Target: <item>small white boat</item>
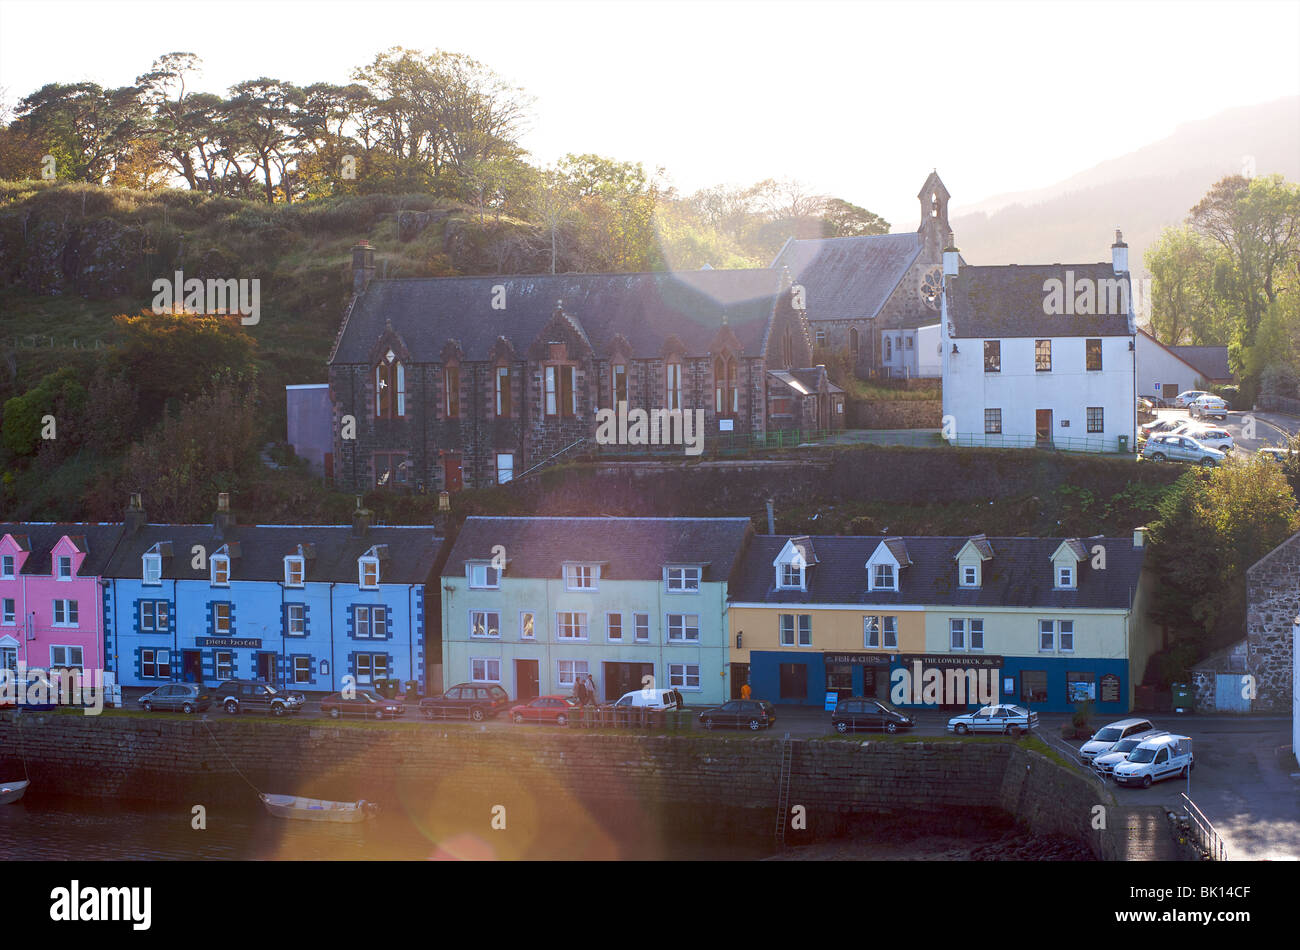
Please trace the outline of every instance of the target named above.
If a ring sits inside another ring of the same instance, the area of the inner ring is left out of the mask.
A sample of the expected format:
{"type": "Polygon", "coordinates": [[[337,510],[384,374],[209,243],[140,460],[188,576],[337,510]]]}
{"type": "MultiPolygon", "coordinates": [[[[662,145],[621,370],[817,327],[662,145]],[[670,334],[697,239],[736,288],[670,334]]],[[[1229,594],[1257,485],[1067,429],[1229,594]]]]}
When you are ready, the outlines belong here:
{"type": "Polygon", "coordinates": [[[0,804],[6,804],[15,803],[22,798],[30,783],[26,780],[17,782],[0,784],[0,804]]]}
{"type": "Polygon", "coordinates": [[[351,802],[343,802],[323,800],[295,796],[260,793],[259,796],[269,812],[275,817],[303,820],[351,823],[360,822],[372,817],[378,812],[378,804],[362,800],[351,802]]]}

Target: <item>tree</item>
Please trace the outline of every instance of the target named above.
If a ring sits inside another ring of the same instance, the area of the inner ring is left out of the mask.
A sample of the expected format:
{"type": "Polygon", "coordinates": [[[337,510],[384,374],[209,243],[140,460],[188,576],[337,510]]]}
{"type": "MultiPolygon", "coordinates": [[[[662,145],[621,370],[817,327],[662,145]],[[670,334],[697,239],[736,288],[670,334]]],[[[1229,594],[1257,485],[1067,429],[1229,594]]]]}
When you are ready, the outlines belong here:
{"type": "Polygon", "coordinates": [[[825,233],[827,237],[865,236],[887,234],[890,229],[890,224],[877,214],[838,198],[828,198],[820,215],[826,225],[825,233]]]}
{"type": "Polygon", "coordinates": [[[57,178],[105,185],[116,166],[128,155],[142,128],[143,109],[138,100],[136,86],[107,90],[95,83],[83,82],[71,84],[50,83],[20,101],[14,126],[42,144],[56,160],[57,178]]]}
{"type": "Polygon", "coordinates": [[[149,71],[136,79],[139,101],[148,112],[147,132],[156,144],[158,151],[172,171],[184,178],[192,191],[198,188],[197,164],[195,154],[201,127],[196,114],[192,113],[186,101],[188,77],[198,73],[201,66],[201,58],[190,52],[171,52],[157,58],[149,71]]]}
{"type": "Polygon", "coordinates": [[[69,366],[43,377],[38,385],[23,395],[6,400],[3,407],[2,435],[4,447],[17,458],[34,455],[43,442],[48,417],[53,417],[55,444],[65,448],[76,443],[81,427],[77,425],[85,405],[86,393],[79,380],[79,374],[69,366]]]}
{"type": "Polygon", "coordinates": [[[238,125],[242,133],[240,137],[246,154],[251,156],[262,173],[267,203],[274,204],[277,181],[286,203],[292,203],[291,167],[296,154],[294,150],[295,116],[303,98],[302,91],[292,84],[281,80],[263,77],[235,84],[230,91],[232,96],[227,113],[238,125]]]}
{"type": "Polygon", "coordinates": [[[1220,265],[1227,262],[1226,255],[1213,241],[1192,227],[1168,227],[1144,256],[1145,265],[1152,275],[1152,296],[1150,322],[1151,334],[1167,345],[1222,345],[1228,340],[1230,332],[1224,306],[1215,291],[1215,274],[1220,265]]]}

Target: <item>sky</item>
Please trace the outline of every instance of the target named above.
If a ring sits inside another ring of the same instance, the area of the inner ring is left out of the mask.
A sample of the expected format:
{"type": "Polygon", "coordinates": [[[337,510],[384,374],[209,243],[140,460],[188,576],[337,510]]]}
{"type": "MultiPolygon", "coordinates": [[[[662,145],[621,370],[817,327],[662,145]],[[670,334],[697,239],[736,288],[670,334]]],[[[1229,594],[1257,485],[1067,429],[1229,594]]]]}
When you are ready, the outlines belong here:
{"type": "Polygon", "coordinates": [[[951,214],[998,194],[1043,187],[1164,137],[1180,124],[1232,108],[1300,94],[1300,0],[1219,3],[1177,2],[804,2],[633,0],[422,2],[418,0],[168,0],[0,0],[0,85],[11,102],[49,82],[93,81],[109,87],[130,83],[163,52],[190,51],[204,58],[200,89],[222,93],[235,82],[264,75],[300,83],[349,81],[351,71],[392,46],[470,54],[536,98],[523,143],[535,163],[547,164],[567,153],[593,152],[666,170],[668,180],[684,193],[715,184],[746,185],[765,178],[792,178],[880,213],[898,230],[911,230],[920,218],[915,193],[934,167],[952,194],[951,214]]]}

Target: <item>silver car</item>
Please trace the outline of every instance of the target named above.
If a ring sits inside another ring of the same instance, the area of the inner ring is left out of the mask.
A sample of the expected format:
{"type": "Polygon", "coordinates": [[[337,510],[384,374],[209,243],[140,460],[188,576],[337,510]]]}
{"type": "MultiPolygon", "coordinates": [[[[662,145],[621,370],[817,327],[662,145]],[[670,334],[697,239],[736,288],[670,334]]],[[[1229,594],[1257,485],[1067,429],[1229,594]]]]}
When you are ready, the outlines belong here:
{"type": "Polygon", "coordinates": [[[1235,443],[1233,437],[1226,429],[1197,422],[1188,422],[1173,430],[1168,434],[1186,435],[1191,437],[1201,444],[1225,453],[1230,453],[1235,449],[1235,443]]]}
{"type": "Polygon", "coordinates": [[[1021,706],[1006,704],[984,706],[976,712],[957,716],[950,719],[947,725],[947,731],[962,735],[969,733],[989,733],[1015,735],[1031,730],[1038,725],[1038,715],[1021,706]]]}
{"type": "Polygon", "coordinates": [[[1155,462],[1172,461],[1190,462],[1210,467],[1223,463],[1227,457],[1225,453],[1202,444],[1190,436],[1181,434],[1155,435],[1147,441],[1143,447],[1141,457],[1155,462]]]}

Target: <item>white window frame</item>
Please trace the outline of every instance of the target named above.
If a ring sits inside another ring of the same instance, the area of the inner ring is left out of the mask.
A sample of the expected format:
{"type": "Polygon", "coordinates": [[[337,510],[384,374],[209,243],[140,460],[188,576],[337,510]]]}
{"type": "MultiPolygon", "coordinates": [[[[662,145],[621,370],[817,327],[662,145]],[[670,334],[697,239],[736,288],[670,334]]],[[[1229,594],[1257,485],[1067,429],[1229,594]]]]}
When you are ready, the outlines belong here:
{"type": "Polygon", "coordinates": [[[59,555],[56,559],[56,565],[57,579],[60,581],[70,581],[74,579],[73,568],[73,560],[71,556],[65,555],[59,555]],[[64,570],[66,564],[66,574],[64,570]]]}
{"type": "Polygon", "coordinates": [[[669,593],[700,593],[702,569],[698,566],[684,565],[668,566],[664,568],[665,589],[669,593]]]}
{"type": "Polygon", "coordinates": [[[213,631],[214,635],[229,635],[232,629],[231,604],[227,602],[213,602],[212,607],[212,617],[213,631]],[[219,614],[220,608],[225,608],[225,626],[223,630],[219,614]]]}
{"type": "Polygon", "coordinates": [[[582,611],[556,611],[555,640],[566,642],[585,641],[589,640],[587,613],[582,611]],[[565,630],[577,630],[581,632],[574,635],[565,635],[565,630]]]}
{"type": "Polygon", "coordinates": [[[16,626],[16,598],[3,598],[0,602],[0,623],[9,626],[11,625],[16,626]]]}
{"type": "Polygon", "coordinates": [[[966,622],[965,618],[949,618],[949,650],[964,652],[967,650],[966,628],[966,622]]]}
{"type": "Polygon", "coordinates": [[[1057,638],[1058,652],[1065,653],[1071,653],[1075,652],[1074,645],[1075,634],[1074,633],[1074,620],[1059,620],[1057,623],[1057,638]],[[1069,638],[1069,647],[1065,645],[1067,635],[1069,638]],[[1069,629],[1066,629],[1067,624],[1069,629]]]}
{"type": "Polygon", "coordinates": [[[578,675],[589,675],[588,661],[584,659],[557,659],[556,679],[557,689],[571,689],[578,675]],[[567,667],[569,676],[564,675],[567,667]]]}
{"type": "Polygon", "coordinates": [[[469,634],[471,639],[500,639],[500,615],[497,610],[473,609],[469,612],[469,634]],[[495,626],[492,626],[492,618],[495,618],[495,626]],[[484,632],[475,632],[480,629],[484,632]]]}
{"type": "Polygon", "coordinates": [[[310,684],[312,678],[311,673],[311,657],[307,656],[297,655],[292,657],[292,677],[294,685],[310,684]]]}
{"type": "Polygon", "coordinates": [[[537,615],[535,611],[519,611],[519,639],[525,641],[531,642],[536,640],[536,621],[537,615]],[[531,635],[525,632],[527,628],[525,622],[525,618],[531,618],[531,635]]]}
{"type": "Polygon", "coordinates": [[[170,681],[171,677],[171,671],[170,648],[150,647],[141,649],[141,677],[151,679],[162,679],[170,681]],[[153,673],[146,672],[146,667],[153,667],[153,673]]]}
{"type": "Polygon", "coordinates": [[[874,615],[863,615],[863,641],[864,649],[880,649],[881,633],[881,618],[874,615]]]}
{"type": "Polygon", "coordinates": [[[469,663],[470,681],[474,683],[501,684],[501,659],[496,657],[471,657],[469,663]],[[494,678],[491,674],[491,668],[494,663],[496,668],[496,674],[494,678]],[[481,664],[481,672],[475,665],[481,664]]]}
{"type": "Polygon", "coordinates": [[[959,586],[966,588],[976,588],[980,586],[979,567],[973,564],[968,564],[960,566],[960,577],[959,586]]]}
{"type": "Polygon", "coordinates": [[[984,648],[984,622],[983,618],[967,618],[968,647],[971,652],[983,652],[984,648]],[[975,643],[978,635],[978,645],[975,643]]]}
{"type": "Polygon", "coordinates": [[[606,635],[607,641],[619,643],[623,642],[623,632],[622,613],[616,611],[606,612],[606,635]],[[616,627],[619,635],[615,636],[612,634],[616,627]]]}
{"type": "Polygon", "coordinates": [[[1052,653],[1056,652],[1056,635],[1055,622],[1051,620],[1039,619],[1038,646],[1038,653],[1052,653]],[[1050,645],[1045,647],[1043,638],[1046,634],[1050,639],[1050,645]]]}
{"type": "Polygon", "coordinates": [[[214,667],[216,679],[223,680],[234,679],[234,655],[233,651],[227,650],[218,650],[214,652],[214,667]]]}
{"type": "Polygon", "coordinates": [[[893,564],[886,562],[877,562],[872,566],[871,577],[871,590],[886,590],[897,591],[898,572],[893,564]],[[888,571],[889,577],[888,582],[882,582],[881,571],[888,571]]]}
{"type": "Polygon", "coordinates": [[[667,643],[692,644],[698,645],[700,638],[699,614],[667,613],[666,618],[667,643]],[[679,631],[677,635],[673,635],[675,630],[679,631]],[[693,629],[694,637],[689,635],[693,629]]]}
{"type": "Polygon", "coordinates": [[[780,563],[777,570],[777,590],[805,590],[805,567],[799,559],[780,563]],[[798,578],[792,583],[790,579],[792,575],[798,578]]]}
{"type": "Polygon", "coordinates": [[[496,453],[496,460],[497,480],[498,484],[505,484],[513,480],[514,464],[514,453],[496,453]],[[508,460],[508,464],[502,465],[502,459],[508,460]]]}
{"type": "Polygon", "coordinates": [[[897,615],[885,615],[881,617],[881,636],[882,648],[888,650],[898,650],[898,644],[897,615]],[[888,641],[892,639],[892,643],[888,641]]]}
{"type": "Polygon", "coordinates": [[[650,613],[633,613],[633,642],[640,643],[646,643],[650,642],[650,613]],[[644,629],[644,636],[640,635],[644,629]]]}
{"type": "Polygon", "coordinates": [[[50,669],[84,669],[84,651],[81,645],[52,644],[50,648],[50,669]],[[61,661],[55,659],[55,650],[65,651],[65,658],[61,661]],[[76,651],[76,662],[72,658],[71,651],[76,651]]]}
{"type": "Polygon", "coordinates": [[[213,554],[209,559],[210,571],[210,586],[226,588],[230,587],[230,558],[226,555],[213,554]],[[225,579],[219,580],[219,575],[225,579]]]}
{"type": "Polygon", "coordinates": [[[372,556],[363,556],[358,559],[358,587],[363,590],[377,590],[379,586],[380,571],[379,558],[372,556]],[[367,569],[373,569],[374,583],[367,583],[367,569]]]}
{"type": "Polygon", "coordinates": [[[63,628],[75,628],[79,626],[79,606],[77,600],[68,598],[61,598],[52,600],[52,626],[63,628]],[[59,619],[61,614],[63,619],[59,619]]]}
{"type": "Polygon", "coordinates": [[[7,555],[0,556],[0,579],[9,580],[15,579],[16,563],[16,557],[13,555],[7,555]]]}
{"type": "Polygon", "coordinates": [[[295,603],[286,605],[286,636],[306,636],[305,617],[305,605],[295,603]],[[295,610],[297,615],[295,618],[295,610]]]}
{"type": "Polygon", "coordinates": [[[1062,564],[1057,566],[1056,575],[1056,589],[1067,590],[1075,589],[1076,568],[1074,565],[1062,564]]]}
{"type": "Polygon", "coordinates": [[[305,587],[305,558],[301,556],[287,556],[285,560],[285,587],[300,588],[305,587]],[[296,571],[297,580],[292,579],[296,571]]]}
{"type": "Polygon", "coordinates": [[[466,567],[469,589],[492,590],[500,590],[500,573],[496,567],[490,563],[468,563],[466,567]]]}
{"type": "Polygon", "coordinates": [[[565,564],[564,570],[565,591],[580,592],[598,591],[600,570],[599,565],[587,564],[565,564]],[[583,585],[583,581],[589,582],[583,585]]]}
{"type": "Polygon", "coordinates": [[[668,663],[668,671],[669,687],[687,691],[698,691],[702,690],[701,683],[700,665],[693,663],[668,663]],[[693,676],[696,685],[689,685],[693,676]]]}
{"type": "Polygon", "coordinates": [[[162,580],[162,559],[160,554],[145,554],[142,558],[142,585],[147,586],[161,586],[162,580]]]}

